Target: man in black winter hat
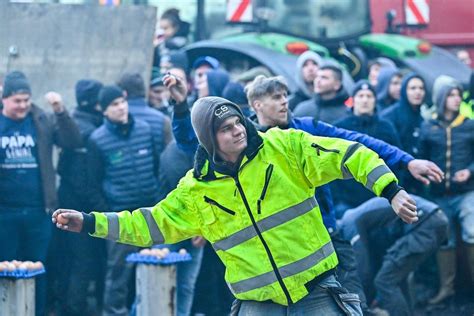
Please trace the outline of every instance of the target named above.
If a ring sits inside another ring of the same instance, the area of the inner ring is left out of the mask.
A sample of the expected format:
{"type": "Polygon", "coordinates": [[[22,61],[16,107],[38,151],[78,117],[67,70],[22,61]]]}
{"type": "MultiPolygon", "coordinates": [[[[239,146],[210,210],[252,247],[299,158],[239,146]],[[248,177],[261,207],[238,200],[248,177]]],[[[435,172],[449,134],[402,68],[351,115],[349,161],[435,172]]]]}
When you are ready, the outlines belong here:
{"type": "MultiPolygon", "coordinates": [[[[8,74],[5,78],[0,116],[0,261],[8,260],[35,261],[46,261],[48,247],[51,235],[48,213],[58,207],[58,201],[55,182],[56,176],[52,160],[53,145],[55,144],[64,148],[74,148],[80,146],[81,142],[79,131],[64,107],[61,96],[54,92],[50,92],[44,96],[55,114],[52,118],[31,102],[31,88],[26,76],[21,72],[15,71],[8,74]]],[[[36,278],[36,315],[44,315],[46,298],[46,279],[44,275],[36,278]]]]}
{"type": "MultiPolygon", "coordinates": [[[[133,209],[142,205],[154,205],[158,200],[159,186],[157,174],[159,155],[151,125],[135,116],[129,113],[129,106],[122,89],[117,86],[104,86],[101,90],[98,97],[99,103],[104,113],[104,123],[91,134],[88,144],[87,176],[88,180],[87,191],[90,206],[89,210],[103,209],[113,212],[125,209],[133,209]]],[[[134,265],[126,263],[125,257],[130,253],[138,251],[137,247],[110,242],[106,242],[107,262],[103,315],[128,315],[127,299],[128,295],[128,287],[133,273],[134,265]]]]}
{"type": "MultiPolygon", "coordinates": [[[[59,314],[75,316],[87,314],[88,309],[87,302],[87,290],[92,277],[100,271],[101,259],[105,257],[104,243],[91,240],[85,236],[60,233],[56,232],[52,235],[60,251],[54,251],[50,255],[54,264],[55,271],[50,270],[50,278],[57,279],[57,292],[63,294],[66,299],[56,302],[59,314]]],[[[72,113],[72,117],[79,129],[83,143],[81,148],[71,150],[67,149],[62,151],[59,158],[58,171],[61,178],[58,193],[60,206],[66,208],[90,209],[89,200],[86,194],[87,188],[87,150],[86,145],[91,134],[96,129],[103,123],[103,114],[98,102],[98,97],[103,84],[97,80],[81,79],[75,84],[75,93],[77,105],[72,113]]]]}

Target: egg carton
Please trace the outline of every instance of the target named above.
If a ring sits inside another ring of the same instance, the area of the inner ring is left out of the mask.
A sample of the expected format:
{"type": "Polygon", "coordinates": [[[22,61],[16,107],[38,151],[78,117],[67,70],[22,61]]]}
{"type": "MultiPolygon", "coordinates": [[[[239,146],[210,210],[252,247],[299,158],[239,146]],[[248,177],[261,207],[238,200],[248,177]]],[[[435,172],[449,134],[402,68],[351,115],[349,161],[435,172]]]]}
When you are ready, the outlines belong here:
{"type": "Polygon", "coordinates": [[[159,265],[170,265],[182,262],[186,262],[191,261],[192,257],[189,253],[184,254],[180,254],[176,252],[170,252],[167,256],[161,259],[155,256],[151,255],[143,255],[139,253],[134,253],[130,254],[126,257],[126,261],[132,263],[150,264],[159,265]]]}
{"type": "Polygon", "coordinates": [[[47,271],[43,268],[44,269],[36,270],[32,270],[32,271],[21,269],[17,269],[13,271],[1,271],[0,274],[0,278],[11,278],[22,279],[31,278],[44,273],[47,271]]]}

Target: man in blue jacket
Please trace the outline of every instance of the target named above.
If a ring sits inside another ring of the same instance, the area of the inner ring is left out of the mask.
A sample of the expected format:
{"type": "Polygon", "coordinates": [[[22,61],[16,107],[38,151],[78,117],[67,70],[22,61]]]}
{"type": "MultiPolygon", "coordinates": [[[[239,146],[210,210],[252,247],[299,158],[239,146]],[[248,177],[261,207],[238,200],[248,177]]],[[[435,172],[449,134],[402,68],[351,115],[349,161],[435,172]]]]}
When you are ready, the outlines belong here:
{"type": "MultiPolygon", "coordinates": [[[[272,77],[258,76],[246,89],[249,102],[256,113],[252,121],[257,125],[257,129],[264,132],[273,127],[300,129],[313,135],[331,137],[336,137],[359,142],[378,153],[388,166],[392,167],[400,165],[407,168],[414,177],[425,183],[429,182],[429,178],[438,182],[442,179],[442,172],[434,163],[424,160],[416,160],[410,155],[384,142],[365,135],[337,128],[329,124],[317,121],[310,117],[292,118],[288,108],[287,94],[288,88],[282,77],[272,77]]],[[[316,189],[316,197],[320,206],[324,223],[330,234],[340,261],[338,268],[338,273],[341,283],[352,292],[358,293],[361,299],[363,308],[365,303],[363,290],[358,279],[352,248],[336,234],[336,219],[329,187],[324,186],[316,189]]],[[[172,123],[174,133],[178,146],[190,155],[194,155],[198,143],[197,138],[191,126],[190,113],[188,106],[185,101],[186,89],[177,77],[165,76],[164,83],[170,90],[172,96],[176,102],[174,115],[172,123]]],[[[324,147],[317,150],[325,151],[324,147]]]]}

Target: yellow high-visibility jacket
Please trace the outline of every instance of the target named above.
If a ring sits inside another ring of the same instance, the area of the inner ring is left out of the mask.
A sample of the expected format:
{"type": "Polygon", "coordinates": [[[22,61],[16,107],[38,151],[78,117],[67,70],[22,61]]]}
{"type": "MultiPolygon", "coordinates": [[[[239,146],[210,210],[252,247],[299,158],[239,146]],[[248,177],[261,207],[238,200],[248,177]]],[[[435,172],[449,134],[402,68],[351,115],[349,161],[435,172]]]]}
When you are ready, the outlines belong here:
{"type": "Polygon", "coordinates": [[[338,262],[328,232],[323,224],[319,207],[314,197],[315,188],[336,179],[353,177],[379,196],[387,185],[397,180],[395,176],[376,154],[358,143],[333,138],[317,137],[301,131],[273,129],[264,134],[255,135],[260,143],[243,158],[237,176],[233,177],[215,171],[207,160],[196,170],[188,172],[176,189],[162,201],[153,207],[117,213],[95,213],[95,236],[135,245],[144,246],[161,243],[174,243],[196,236],[203,236],[210,242],[226,267],[225,279],[237,299],[262,301],[269,300],[282,305],[298,301],[308,294],[305,284],[325,272],[335,268],[338,262]]]}

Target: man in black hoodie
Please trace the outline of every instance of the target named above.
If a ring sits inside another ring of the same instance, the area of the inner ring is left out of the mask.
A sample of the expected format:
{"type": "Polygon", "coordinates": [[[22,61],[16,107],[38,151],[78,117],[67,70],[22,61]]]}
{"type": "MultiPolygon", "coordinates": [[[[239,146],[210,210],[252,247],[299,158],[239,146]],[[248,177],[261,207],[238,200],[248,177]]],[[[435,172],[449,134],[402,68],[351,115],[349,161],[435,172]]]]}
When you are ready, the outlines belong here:
{"type": "MultiPolygon", "coordinates": [[[[75,86],[77,106],[72,114],[72,118],[78,127],[84,146],[76,149],[66,149],[61,152],[58,167],[58,172],[61,178],[58,194],[60,207],[67,208],[91,209],[87,202],[89,199],[85,193],[87,186],[87,150],[85,145],[93,131],[102,124],[103,120],[102,112],[98,103],[98,94],[103,85],[95,80],[79,80],[75,86]]],[[[87,304],[86,300],[88,284],[91,277],[91,270],[97,269],[97,258],[106,256],[103,243],[94,241],[85,236],[69,234],[55,231],[60,252],[55,252],[52,259],[58,266],[53,268],[57,269],[58,293],[64,294],[66,299],[58,301],[59,315],[84,315],[87,311],[87,304]],[[91,256],[91,250],[95,254],[91,256]]]]}
{"type": "Polygon", "coordinates": [[[348,99],[349,95],[343,86],[342,80],[343,76],[341,69],[337,66],[332,64],[324,65],[318,70],[314,83],[315,97],[309,100],[303,102],[297,105],[293,113],[295,117],[299,117],[310,116],[314,118],[331,124],[340,119],[344,118],[349,114],[348,109],[344,103],[348,99]]]}
{"type": "Polygon", "coordinates": [[[308,50],[299,56],[297,60],[297,72],[295,78],[295,80],[298,86],[298,90],[289,97],[288,102],[289,110],[293,111],[297,105],[312,98],[314,93],[313,83],[316,77],[319,67],[322,63],[322,58],[316,53],[310,50],[308,50]]]}

